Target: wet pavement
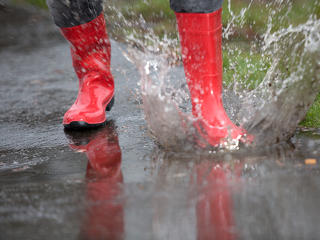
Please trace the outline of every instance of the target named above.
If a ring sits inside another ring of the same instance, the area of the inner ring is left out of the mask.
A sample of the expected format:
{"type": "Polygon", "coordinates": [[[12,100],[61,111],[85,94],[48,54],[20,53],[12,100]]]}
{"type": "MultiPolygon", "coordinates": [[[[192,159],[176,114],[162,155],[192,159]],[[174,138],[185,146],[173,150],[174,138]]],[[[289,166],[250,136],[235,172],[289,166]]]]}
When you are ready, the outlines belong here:
{"type": "Polygon", "coordinates": [[[61,124],[63,114],[72,103],[77,93],[77,80],[72,68],[68,45],[61,37],[46,13],[30,8],[11,7],[0,9],[0,71],[1,75],[0,138],[0,239],[220,239],[320,239],[320,170],[319,161],[320,131],[316,129],[297,132],[291,142],[255,151],[243,149],[233,153],[167,152],[157,145],[148,132],[137,93],[139,77],[138,71],[122,54],[123,45],[112,40],[112,70],[116,83],[116,101],[113,110],[108,114],[109,122],[105,127],[83,133],[65,132],[61,124]]]}

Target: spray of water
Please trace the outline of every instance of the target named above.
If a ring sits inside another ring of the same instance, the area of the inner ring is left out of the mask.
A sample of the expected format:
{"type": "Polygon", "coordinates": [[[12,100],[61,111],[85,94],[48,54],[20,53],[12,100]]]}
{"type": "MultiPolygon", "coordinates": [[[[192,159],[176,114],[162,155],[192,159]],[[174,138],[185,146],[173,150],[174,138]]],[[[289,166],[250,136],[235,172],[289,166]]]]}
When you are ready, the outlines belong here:
{"type": "MultiPolygon", "coordinates": [[[[307,111],[315,99],[320,90],[320,21],[311,16],[307,22],[296,27],[291,26],[287,28],[265,36],[265,45],[263,50],[268,54],[273,57],[273,62],[262,82],[255,90],[251,92],[244,102],[245,104],[253,100],[255,96],[259,96],[261,105],[252,109],[248,119],[244,120],[247,130],[256,136],[257,143],[270,144],[285,140],[291,137],[297,126],[303,119],[307,111]]],[[[242,115],[244,115],[245,108],[241,108],[243,109],[242,115]]]]}
{"type": "MultiPolygon", "coordinates": [[[[223,32],[225,54],[229,55],[228,64],[224,68],[224,75],[230,78],[225,81],[228,86],[224,94],[224,101],[225,107],[231,119],[243,126],[250,134],[254,135],[254,145],[271,144],[287,140],[292,136],[297,126],[320,91],[320,20],[311,12],[307,20],[299,24],[291,25],[287,18],[292,10],[292,1],[286,0],[271,1],[265,4],[269,15],[268,20],[264,27],[258,29],[259,34],[252,36],[249,31],[257,27],[258,23],[253,22],[245,33],[241,32],[248,15],[253,8],[254,0],[250,1],[237,12],[233,11],[233,0],[228,0],[227,10],[230,17],[223,32]],[[240,45],[244,44],[249,48],[248,55],[243,55],[240,45]],[[245,38],[239,41],[239,46],[229,39],[234,38],[245,38]],[[245,64],[246,74],[242,73],[243,69],[239,68],[241,62],[245,64]],[[259,56],[258,61],[252,56],[259,56]],[[249,81],[253,76],[255,81],[249,81]],[[279,21],[283,23],[280,27],[279,21]]],[[[182,67],[176,64],[180,61],[178,38],[173,38],[165,33],[160,37],[154,32],[152,23],[148,23],[141,15],[128,22],[125,16],[117,12],[117,21],[122,23],[121,30],[126,29],[123,40],[130,45],[124,51],[125,56],[136,65],[141,75],[140,85],[144,112],[149,129],[157,141],[164,147],[174,149],[192,149],[200,142],[207,142],[197,132],[193,125],[196,120],[191,114],[190,99],[188,90],[185,83],[182,67]]],[[[238,149],[239,141],[230,139],[220,148],[238,149]]],[[[113,8],[108,5],[109,11],[113,8]]],[[[151,1],[145,4],[152,4],[151,1]]]]}

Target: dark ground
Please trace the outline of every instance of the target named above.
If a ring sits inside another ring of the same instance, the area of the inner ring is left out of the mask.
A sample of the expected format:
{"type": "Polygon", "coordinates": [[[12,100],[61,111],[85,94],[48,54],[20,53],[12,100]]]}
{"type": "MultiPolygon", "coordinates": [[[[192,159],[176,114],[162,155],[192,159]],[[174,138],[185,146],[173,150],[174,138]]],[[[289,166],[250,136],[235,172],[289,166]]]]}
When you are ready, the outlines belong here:
{"type": "Polygon", "coordinates": [[[1,82],[0,131],[0,239],[194,239],[320,239],[320,233],[320,190],[319,159],[320,131],[298,132],[292,143],[261,150],[257,153],[242,151],[235,153],[213,154],[209,157],[187,153],[169,153],[160,149],[148,135],[142,111],[135,95],[139,76],[134,66],[125,59],[121,52],[122,44],[112,41],[112,69],[116,82],[116,103],[109,116],[110,122],[102,129],[81,134],[65,133],[61,124],[63,114],[76,97],[77,81],[72,69],[67,42],[62,39],[46,14],[34,9],[9,7],[0,9],[0,78],[1,82]]]}

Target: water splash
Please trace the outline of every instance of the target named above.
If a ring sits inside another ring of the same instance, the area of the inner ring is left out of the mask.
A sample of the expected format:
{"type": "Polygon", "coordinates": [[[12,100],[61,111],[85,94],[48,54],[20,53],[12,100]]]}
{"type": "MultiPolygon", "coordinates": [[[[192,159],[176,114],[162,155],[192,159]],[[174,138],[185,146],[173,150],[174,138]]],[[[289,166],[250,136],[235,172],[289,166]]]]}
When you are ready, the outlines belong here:
{"type": "MultiPolygon", "coordinates": [[[[224,55],[228,56],[227,66],[224,66],[224,77],[228,86],[224,93],[224,105],[231,119],[246,128],[249,133],[255,136],[254,145],[271,144],[288,140],[293,134],[297,126],[304,116],[320,90],[320,36],[320,21],[312,11],[308,20],[292,24],[287,19],[293,8],[292,2],[287,0],[270,1],[262,11],[267,10],[268,20],[263,27],[259,27],[259,23],[252,22],[246,30],[242,29],[257,1],[251,0],[236,11],[231,7],[238,2],[228,0],[227,9],[229,16],[223,32],[224,43],[224,55]],[[249,48],[247,55],[243,54],[243,48],[249,48]],[[249,34],[255,28],[258,34],[249,34]]],[[[154,32],[153,24],[146,21],[142,15],[127,21],[125,15],[118,12],[116,16],[121,23],[121,28],[125,30],[124,41],[129,44],[129,48],[124,49],[124,53],[128,59],[136,65],[141,75],[140,86],[144,112],[149,129],[157,141],[166,148],[191,150],[200,143],[206,142],[194,127],[195,118],[190,114],[191,109],[189,93],[184,79],[182,67],[177,65],[180,61],[178,40],[165,32],[161,37],[154,32]]],[[[238,149],[239,141],[229,140],[219,148],[238,149]]],[[[144,4],[152,4],[151,0],[144,4]]]]}
{"type": "Polygon", "coordinates": [[[273,62],[261,84],[245,99],[244,104],[254,101],[254,96],[259,96],[261,105],[252,109],[249,115],[247,115],[245,108],[239,114],[250,116],[250,118],[245,120],[246,129],[256,136],[257,143],[271,144],[286,140],[292,136],[298,124],[302,121],[305,116],[307,111],[315,99],[320,90],[320,21],[311,16],[307,22],[296,27],[290,27],[265,36],[265,45],[263,50],[268,54],[273,57],[273,62]]]}

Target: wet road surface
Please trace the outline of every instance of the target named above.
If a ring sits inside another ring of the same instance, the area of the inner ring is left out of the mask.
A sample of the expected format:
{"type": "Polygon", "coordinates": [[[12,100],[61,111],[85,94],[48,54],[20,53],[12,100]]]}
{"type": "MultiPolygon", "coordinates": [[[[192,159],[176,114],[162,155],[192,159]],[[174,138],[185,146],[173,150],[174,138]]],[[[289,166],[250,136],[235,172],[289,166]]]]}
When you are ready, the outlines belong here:
{"type": "Polygon", "coordinates": [[[255,151],[241,150],[237,152],[216,154],[167,152],[161,149],[149,135],[136,91],[139,75],[136,69],[122,54],[121,49],[126,47],[112,40],[112,70],[116,83],[116,103],[109,115],[108,125],[100,129],[82,133],[65,132],[61,124],[63,114],[72,103],[77,93],[77,80],[72,68],[68,45],[60,36],[45,12],[23,8],[10,7],[0,10],[1,29],[0,34],[0,70],[1,74],[0,139],[0,239],[320,239],[320,173],[319,162],[320,130],[298,132],[290,143],[255,151]]]}

